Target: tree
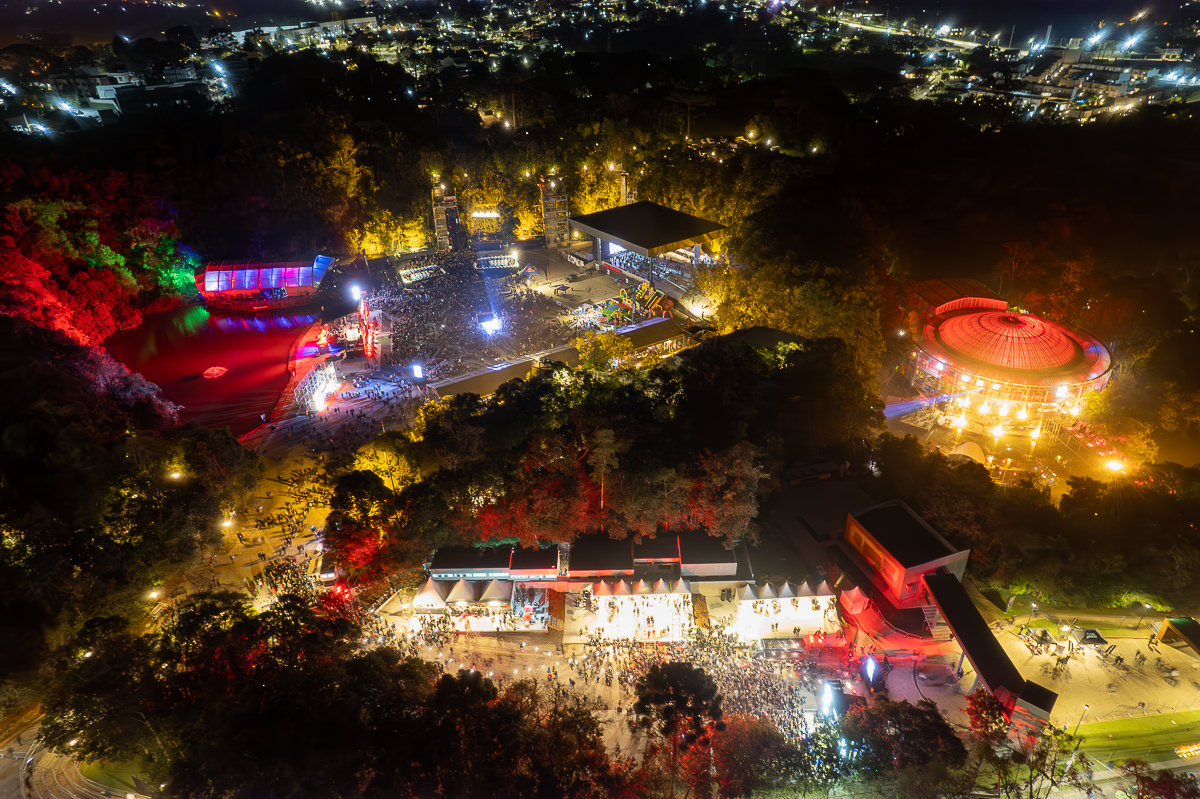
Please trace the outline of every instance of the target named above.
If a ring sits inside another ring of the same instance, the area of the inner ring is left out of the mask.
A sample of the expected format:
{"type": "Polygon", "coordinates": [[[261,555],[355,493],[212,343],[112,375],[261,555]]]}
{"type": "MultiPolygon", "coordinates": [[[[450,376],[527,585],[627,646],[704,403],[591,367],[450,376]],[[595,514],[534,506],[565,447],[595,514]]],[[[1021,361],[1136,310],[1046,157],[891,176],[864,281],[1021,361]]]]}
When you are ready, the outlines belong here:
{"type": "Polygon", "coordinates": [[[1123,795],[1130,799],[1200,799],[1200,786],[1190,777],[1168,770],[1155,769],[1143,760],[1132,759],[1124,762],[1119,769],[1124,782],[1123,795]]]}
{"type": "Polygon", "coordinates": [[[783,781],[804,796],[814,793],[828,796],[833,789],[853,773],[840,726],[835,722],[819,723],[798,746],[790,747],[783,752],[781,771],[783,781]]]}
{"type": "Polygon", "coordinates": [[[991,747],[999,745],[1006,738],[1009,728],[1009,723],[1003,712],[1003,708],[991,691],[983,687],[979,687],[967,697],[967,713],[971,730],[981,744],[991,747]]]}
{"type": "Polygon", "coordinates": [[[598,332],[590,331],[571,342],[578,352],[581,367],[598,371],[606,371],[614,368],[615,363],[633,354],[632,344],[628,338],[612,332],[598,332]]]}
{"type": "Polygon", "coordinates": [[[1010,745],[1004,750],[985,753],[985,762],[995,777],[1000,794],[1009,799],[1045,799],[1057,790],[1071,788],[1085,793],[1093,784],[1091,760],[1079,750],[1079,740],[1063,730],[1049,725],[1042,733],[1023,736],[1019,743],[1010,745]]]}
{"type": "Polygon", "coordinates": [[[258,614],[236,593],[197,594],[181,602],[161,632],[135,636],[123,619],[104,619],[89,624],[56,653],[46,685],[45,741],[58,751],[86,758],[145,758],[165,797],[311,796],[370,797],[486,796],[507,799],[572,797],[596,799],[620,794],[623,781],[606,754],[596,703],[534,681],[518,681],[502,693],[476,670],[444,676],[435,665],[407,658],[391,647],[359,651],[360,624],[287,592],[275,604],[258,614]]]}
{"type": "Polygon", "coordinates": [[[754,792],[773,786],[778,782],[780,762],[787,748],[787,742],[771,721],[762,718],[742,715],[726,716],[724,730],[712,738],[712,758],[719,792],[722,799],[740,799],[751,796],[754,792]]]}
{"type": "Polygon", "coordinates": [[[596,431],[588,456],[588,462],[592,467],[600,482],[600,516],[603,521],[605,506],[605,482],[608,472],[616,468],[618,462],[617,455],[619,447],[616,441],[614,432],[610,429],[604,428],[596,431]]]}
{"type": "Polygon", "coordinates": [[[923,700],[915,706],[905,701],[897,702],[880,698],[872,706],[851,708],[842,723],[843,733],[854,748],[856,769],[869,775],[886,775],[909,768],[922,766],[936,760],[950,767],[961,766],[966,761],[966,749],[932,701],[923,700]]]}
{"type": "Polygon", "coordinates": [[[633,710],[641,727],[655,729],[668,740],[670,749],[671,795],[675,796],[675,780],[680,765],[679,752],[695,745],[708,745],[713,733],[723,728],[721,703],[722,699],[713,680],[703,670],[685,662],[655,663],[634,688],[637,698],[633,710]]]}
{"type": "Polygon", "coordinates": [[[391,541],[401,530],[399,510],[394,492],[386,486],[377,472],[357,470],[342,475],[337,481],[330,503],[330,510],[326,524],[325,540],[331,554],[342,566],[356,575],[364,570],[382,566],[375,558],[388,542],[387,552],[396,554],[395,542],[391,541]]]}
{"type": "Polygon", "coordinates": [[[393,431],[381,435],[361,446],[355,454],[354,466],[356,470],[373,472],[384,480],[392,492],[398,493],[416,481],[421,474],[409,457],[410,445],[407,437],[403,432],[393,431]]]}

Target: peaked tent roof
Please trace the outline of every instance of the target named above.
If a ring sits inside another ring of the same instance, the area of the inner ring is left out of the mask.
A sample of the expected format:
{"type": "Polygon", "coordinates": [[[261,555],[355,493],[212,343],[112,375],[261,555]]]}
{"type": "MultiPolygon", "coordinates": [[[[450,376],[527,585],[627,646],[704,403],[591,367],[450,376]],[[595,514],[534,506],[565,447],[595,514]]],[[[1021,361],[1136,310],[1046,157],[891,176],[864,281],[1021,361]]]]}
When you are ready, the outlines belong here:
{"type": "Polygon", "coordinates": [[[691,594],[690,584],[681,578],[674,580],[671,586],[671,594],[691,594]]]}
{"type": "Polygon", "coordinates": [[[758,598],[763,599],[773,599],[777,598],[777,594],[769,583],[767,583],[758,588],[758,598]]]}
{"type": "Polygon", "coordinates": [[[413,601],[414,608],[440,608],[445,607],[445,597],[442,585],[431,579],[427,579],[418,591],[413,601]]]}
{"type": "Polygon", "coordinates": [[[464,602],[469,602],[474,601],[477,595],[477,584],[469,582],[464,579],[460,578],[451,589],[446,599],[447,603],[464,602]]]}
{"type": "Polygon", "coordinates": [[[480,596],[480,601],[488,602],[493,601],[506,602],[511,600],[513,588],[513,583],[506,580],[492,579],[480,596]]]}
{"type": "Polygon", "coordinates": [[[782,585],[778,593],[779,598],[793,598],[796,596],[791,583],[784,582],[782,585]]]}
{"type": "Polygon", "coordinates": [[[593,596],[600,597],[609,597],[613,595],[613,593],[608,583],[603,581],[599,581],[593,584],[593,596]]]}
{"type": "Polygon", "coordinates": [[[753,585],[747,584],[742,590],[739,595],[739,599],[743,601],[756,600],[758,597],[753,585]]]}
{"type": "Polygon", "coordinates": [[[657,595],[660,594],[667,594],[671,593],[670,587],[661,577],[652,585],[652,592],[657,595]]]}
{"type": "Polygon", "coordinates": [[[640,579],[633,585],[633,594],[638,595],[646,595],[652,593],[651,586],[644,580],[640,579]]]}

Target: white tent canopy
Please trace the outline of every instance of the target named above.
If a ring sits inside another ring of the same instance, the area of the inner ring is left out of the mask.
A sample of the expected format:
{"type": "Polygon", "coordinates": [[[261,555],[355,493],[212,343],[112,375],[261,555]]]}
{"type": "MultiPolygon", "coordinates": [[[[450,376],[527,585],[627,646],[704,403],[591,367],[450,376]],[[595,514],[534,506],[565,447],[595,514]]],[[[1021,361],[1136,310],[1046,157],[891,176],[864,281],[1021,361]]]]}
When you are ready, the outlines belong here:
{"type": "Polygon", "coordinates": [[[471,602],[474,601],[477,595],[477,583],[468,582],[464,579],[459,579],[451,589],[446,599],[447,603],[471,602]]]}
{"type": "Polygon", "coordinates": [[[644,581],[640,579],[633,585],[633,593],[636,595],[646,595],[652,593],[651,586],[644,581]]]}
{"type": "Polygon", "coordinates": [[[593,595],[597,597],[607,597],[612,596],[613,593],[608,583],[602,581],[598,581],[593,586],[593,595]]]}
{"type": "Polygon", "coordinates": [[[774,599],[778,596],[769,583],[761,586],[758,590],[758,599],[774,599]]]}
{"type": "Polygon", "coordinates": [[[853,615],[863,612],[867,606],[868,598],[866,594],[856,586],[842,592],[840,599],[843,607],[849,613],[853,615]]]}
{"type": "Polygon", "coordinates": [[[653,593],[657,595],[671,594],[671,589],[664,580],[660,578],[653,584],[652,589],[653,593]]]}
{"type": "Polygon", "coordinates": [[[791,583],[784,582],[781,586],[778,592],[779,598],[793,598],[796,596],[791,583]]]}
{"type": "Polygon", "coordinates": [[[795,596],[803,598],[811,597],[815,595],[811,587],[808,582],[803,582],[798,585],[795,591],[795,596]]]}
{"type": "Polygon", "coordinates": [[[418,610],[441,609],[446,605],[443,586],[429,578],[419,589],[413,601],[413,607],[418,610]]]}
{"type": "Polygon", "coordinates": [[[690,594],[691,592],[690,586],[687,581],[680,578],[674,581],[671,586],[671,594],[690,594]]]}
{"type": "Polygon", "coordinates": [[[487,602],[497,602],[506,603],[510,602],[513,590],[513,583],[506,580],[493,579],[480,596],[480,601],[487,602]]]}
{"type": "Polygon", "coordinates": [[[815,589],[815,595],[822,597],[834,596],[834,592],[827,581],[822,581],[815,589]]]}
{"type": "Polygon", "coordinates": [[[753,585],[747,584],[741,591],[738,598],[742,601],[758,600],[758,597],[753,585]]]}

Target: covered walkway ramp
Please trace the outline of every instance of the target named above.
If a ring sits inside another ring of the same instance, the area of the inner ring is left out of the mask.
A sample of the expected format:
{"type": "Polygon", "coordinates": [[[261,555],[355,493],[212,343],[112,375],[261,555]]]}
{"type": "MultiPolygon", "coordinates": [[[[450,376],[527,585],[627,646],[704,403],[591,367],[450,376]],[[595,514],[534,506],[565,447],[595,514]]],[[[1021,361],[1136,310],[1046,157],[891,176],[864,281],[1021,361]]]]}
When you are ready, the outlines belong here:
{"type": "Polygon", "coordinates": [[[976,607],[957,577],[943,569],[924,575],[923,581],[934,604],[962,649],[964,655],[975,670],[977,676],[1007,710],[1015,727],[1035,729],[1047,722],[1058,695],[1036,683],[1024,679],[976,607]]]}

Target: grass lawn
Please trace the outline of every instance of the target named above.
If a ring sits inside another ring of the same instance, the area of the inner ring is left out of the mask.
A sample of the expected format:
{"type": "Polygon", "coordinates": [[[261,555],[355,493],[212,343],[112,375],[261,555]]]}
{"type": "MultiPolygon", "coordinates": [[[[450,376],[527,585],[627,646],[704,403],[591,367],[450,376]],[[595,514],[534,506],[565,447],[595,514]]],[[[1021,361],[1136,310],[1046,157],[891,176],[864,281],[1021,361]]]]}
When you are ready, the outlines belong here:
{"type": "Polygon", "coordinates": [[[147,779],[147,770],[144,763],[138,759],[134,761],[102,763],[96,762],[81,764],[80,771],[86,777],[123,794],[130,791],[138,790],[133,780],[135,776],[143,780],[147,779]]]}
{"type": "Polygon", "coordinates": [[[1200,742],[1200,710],[1187,712],[1153,715],[1105,722],[1085,723],[1079,727],[1079,734],[1085,738],[1081,748],[1093,757],[1102,762],[1132,758],[1154,761],[1163,761],[1174,755],[1174,748],[1179,745],[1200,742]]]}

